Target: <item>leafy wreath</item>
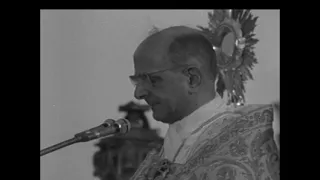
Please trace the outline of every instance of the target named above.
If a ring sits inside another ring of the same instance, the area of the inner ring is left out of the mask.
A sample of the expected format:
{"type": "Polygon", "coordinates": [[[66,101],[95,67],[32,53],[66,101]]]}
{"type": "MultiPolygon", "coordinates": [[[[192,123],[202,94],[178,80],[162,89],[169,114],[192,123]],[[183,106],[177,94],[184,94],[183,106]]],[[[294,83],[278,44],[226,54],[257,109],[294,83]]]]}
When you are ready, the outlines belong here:
{"type": "Polygon", "coordinates": [[[222,98],[225,91],[227,91],[229,99],[228,104],[233,103],[236,105],[243,105],[245,101],[244,95],[245,89],[244,85],[248,79],[254,80],[250,71],[257,63],[257,59],[254,52],[254,46],[259,40],[253,37],[255,36],[254,31],[258,17],[254,17],[249,10],[214,10],[213,13],[209,12],[208,14],[209,20],[208,27],[197,26],[208,38],[211,42],[213,47],[216,51],[218,70],[217,79],[218,77],[216,91],[222,98]]]}

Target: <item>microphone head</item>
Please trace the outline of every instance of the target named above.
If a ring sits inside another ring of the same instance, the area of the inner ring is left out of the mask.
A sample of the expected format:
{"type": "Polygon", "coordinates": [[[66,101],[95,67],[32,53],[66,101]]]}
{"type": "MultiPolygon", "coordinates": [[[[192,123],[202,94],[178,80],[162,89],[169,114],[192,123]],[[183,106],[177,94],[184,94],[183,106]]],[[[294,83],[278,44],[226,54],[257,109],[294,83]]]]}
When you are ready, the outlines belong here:
{"type": "Polygon", "coordinates": [[[106,119],[103,124],[104,127],[108,127],[115,123],[116,121],[112,119],[106,119]]]}
{"type": "Polygon", "coordinates": [[[124,118],[117,120],[115,123],[119,125],[119,127],[120,131],[118,131],[122,134],[124,134],[130,131],[131,127],[131,126],[130,122],[126,119],[122,119],[124,118]]]}

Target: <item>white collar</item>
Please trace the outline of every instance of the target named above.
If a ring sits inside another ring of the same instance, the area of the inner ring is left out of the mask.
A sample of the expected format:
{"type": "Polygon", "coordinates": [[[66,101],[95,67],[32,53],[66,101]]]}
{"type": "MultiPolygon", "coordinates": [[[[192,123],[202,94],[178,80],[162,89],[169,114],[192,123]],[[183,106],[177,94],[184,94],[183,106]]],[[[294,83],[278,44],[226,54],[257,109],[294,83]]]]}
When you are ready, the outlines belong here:
{"type": "Polygon", "coordinates": [[[178,134],[180,138],[180,140],[184,140],[186,138],[191,135],[191,133],[195,130],[203,123],[207,120],[211,118],[218,113],[226,110],[227,106],[224,100],[218,95],[214,98],[214,99],[207,103],[202,106],[181,120],[169,125],[169,127],[167,135],[172,134],[178,134]]]}

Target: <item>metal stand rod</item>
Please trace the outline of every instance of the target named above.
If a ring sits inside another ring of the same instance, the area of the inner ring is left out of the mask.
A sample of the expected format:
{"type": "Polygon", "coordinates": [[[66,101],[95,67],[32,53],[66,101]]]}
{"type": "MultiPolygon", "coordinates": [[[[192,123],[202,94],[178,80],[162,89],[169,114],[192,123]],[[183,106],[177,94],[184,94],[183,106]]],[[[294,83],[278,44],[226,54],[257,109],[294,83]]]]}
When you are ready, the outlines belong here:
{"type": "Polygon", "coordinates": [[[42,156],[46,154],[50,153],[57,150],[70,145],[75,143],[80,142],[80,138],[74,137],[74,138],[67,140],[57,144],[44,149],[40,151],[40,156],[42,156]]]}

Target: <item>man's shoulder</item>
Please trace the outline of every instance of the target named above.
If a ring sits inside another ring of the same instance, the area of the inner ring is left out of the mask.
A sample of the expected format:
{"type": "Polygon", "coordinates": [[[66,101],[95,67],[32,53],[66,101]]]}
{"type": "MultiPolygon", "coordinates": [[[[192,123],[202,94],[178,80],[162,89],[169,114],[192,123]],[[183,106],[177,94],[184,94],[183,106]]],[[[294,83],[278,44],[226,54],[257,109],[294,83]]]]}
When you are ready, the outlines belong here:
{"type": "MultiPolygon", "coordinates": [[[[271,104],[251,104],[243,106],[227,111],[229,113],[225,113],[208,125],[202,134],[206,136],[213,134],[217,134],[212,132],[214,130],[220,133],[224,131],[230,131],[231,129],[238,128],[242,127],[253,128],[256,126],[264,124],[271,124],[273,120],[273,105],[271,104]]],[[[213,136],[210,137],[214,137],[214,135],[213,136]]]]}
{"type": "Polygon", "coordinates": [[[233,113],[243,115],[245,115],[255,112],[267,110],[272,110],[273,107],[272,104],[247,104],[249,105],[241,106],[239,107],[234,109],[233,112],[233,113]]]}
{"type": "Polygon", "coordinates": [[[193,153],[196,154],[196,152],[200,153],[208,147],[214,148],[209,151],[213,152],[219,149],[226,144],[231,141],[238,137],[256,130],[262,127],[268,127],[272,128],[273,114],[273,108],[271,104],[266,104],[264,105],[248,105],[240,107],[229,113],[224,115],[210,123],[205,129],[199,136],[197,141],[195,144],[193,153]]]}
{"type": "Polygon", "coordinates": [[[231,113],[211,123],[201,135],[194,147],[187,161],[186,166],[191,171],[195,172],[197,171],[205,173],[211,171],[218,171],[222,165],[238,168],[239,172],[246,173],[250,173],[252,177],[256,175],[267,176],[267,174],[261,174],[261,172],[254,168],[260,165],[257,162],[265,164],[266,171],[278,173],[279,156],[277,148],[274,141],[272,128],[273,108],[271,104],[269,105],[250,105],[242,107],[237,110],[241,113],[231,113]],[[269,159],[274,157],[278,157],[275,160],[269,159]]]}

